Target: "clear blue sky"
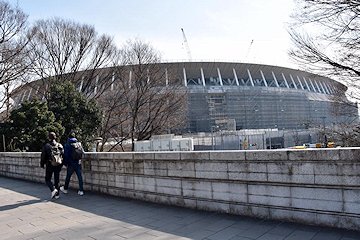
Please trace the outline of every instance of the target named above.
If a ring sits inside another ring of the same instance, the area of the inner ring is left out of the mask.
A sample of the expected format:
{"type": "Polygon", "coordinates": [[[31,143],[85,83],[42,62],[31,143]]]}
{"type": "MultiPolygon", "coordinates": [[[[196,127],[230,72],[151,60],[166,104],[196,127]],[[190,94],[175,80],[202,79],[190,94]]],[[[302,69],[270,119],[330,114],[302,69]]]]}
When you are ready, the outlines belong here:
{"type": "Polygon", "coordinates": [[[150,43],[163,54],[163,60],[187,60],[187,52],[183,45],[183,37],[180,29],[184,28],[193,60],[220,60],[262,63],[297,68],[288,60],[287,52],[290,42],[288,34],[285,28],[293,7],[293,0],[149,0],[55,0],[10,0],[10,4],[18,4],[29,17],[30,22],[55,16],[94,26],[97,31],[112,36],[119,47],[123,45],[127,39],[139,38],[150,43]],[[252,40],[254,41],[249,51],[249,47],[252,40]]]}

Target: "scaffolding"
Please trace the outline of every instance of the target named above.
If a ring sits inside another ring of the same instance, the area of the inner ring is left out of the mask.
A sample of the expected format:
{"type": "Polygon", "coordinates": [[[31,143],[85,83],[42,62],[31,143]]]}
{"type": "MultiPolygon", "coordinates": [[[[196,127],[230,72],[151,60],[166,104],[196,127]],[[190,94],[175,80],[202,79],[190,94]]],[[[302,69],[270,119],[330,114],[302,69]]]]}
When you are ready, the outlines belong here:
{"type": "Polygon", "coordinates": [[[190,132],[211,132],[218,128],[216,121],[234,119],[236,124],[236,130],[247,129],[259,129],[276,128],[281,130],[292,129],[307,129],[312,122],[318,122],[324,120],[326,125],[336,123],[338,119],[333,117],[330,110],[332,101],[330,96],[334,93],[328,89],[335,89],[339,83],[325,77],[311,75],[311,80],[308,73],[296,70],[277,67],[246,64],[206,63],[202,64],[186,63],[182,69],[190,97],[189,108],[190,132]]]}

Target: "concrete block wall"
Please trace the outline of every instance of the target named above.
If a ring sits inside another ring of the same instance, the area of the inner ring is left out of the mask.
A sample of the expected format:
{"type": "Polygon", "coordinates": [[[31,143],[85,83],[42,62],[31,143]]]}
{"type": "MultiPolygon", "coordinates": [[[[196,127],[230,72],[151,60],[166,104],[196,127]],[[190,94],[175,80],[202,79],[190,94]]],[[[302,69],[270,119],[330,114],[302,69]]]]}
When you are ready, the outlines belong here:
{"type": "MultiPolygon", "coordinates": [[[[117,153],[87,153],[83,163],[83,174],[85,191],[96,191],[112,195],[132,198],[197,209],[304,223],[360,230],[360,148],[343,148],[337,149],[276,150],[242,151],[173,152],[117,153]]],[[[0,175],[25,179],[33,181],[44,182],[44,170],[39,167],[40,153],[0,153],[0,175]]],[[[74,173],[71,186],[77,189],[77,181],[74,173]]],[[[62,183],[66,173],[64,169],[61,174],[62,183]]]]}

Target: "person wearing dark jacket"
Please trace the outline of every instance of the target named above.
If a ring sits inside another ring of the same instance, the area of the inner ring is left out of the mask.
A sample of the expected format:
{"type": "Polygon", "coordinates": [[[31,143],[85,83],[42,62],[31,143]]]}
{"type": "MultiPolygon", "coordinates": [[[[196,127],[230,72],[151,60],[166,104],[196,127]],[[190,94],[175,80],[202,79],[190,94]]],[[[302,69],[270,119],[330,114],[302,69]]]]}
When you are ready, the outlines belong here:
{"type": "Polygon", "coordinates": [[[44,145],[42,149],[40,166],[44,169],[46,165],[46,168],[45,181],[51,192],[51,198],[59,198],[59,174],[61,170],[62,166],[62,164],[56,165],[58,166],[53,166],[50,161],[51,156],[52,152],[52,148],[56,146],[56,148],[57,148],[61,158],[62,158],[64,154],[64,150],[62,145],[61,144],[56,142],[56,135],[54,132],[50,132],[48,138],[49,142],[44,145]],[[55,184],[54,186],[51,180],[53,174],[54,174],[54,178],[55,184]]]}
{"type": "Polygon", "coordinates": [[[69,134],[69,138],[65,146],[64,157],[64,164],[67,168],[67,175],[65,181],[65,185],[59,188],[64,193],[68,193],[68,188],[71,176],[74,172],[75,172],[78,178],[79,185],[79,189],[78,193],[80,196],[84,195],[83,188],[83,181],[81,171],[81,159],[78,160],[72,159],[72,144],[74,143],[78,143],[78,141],[74,132],[73,132],[69,134]]]}

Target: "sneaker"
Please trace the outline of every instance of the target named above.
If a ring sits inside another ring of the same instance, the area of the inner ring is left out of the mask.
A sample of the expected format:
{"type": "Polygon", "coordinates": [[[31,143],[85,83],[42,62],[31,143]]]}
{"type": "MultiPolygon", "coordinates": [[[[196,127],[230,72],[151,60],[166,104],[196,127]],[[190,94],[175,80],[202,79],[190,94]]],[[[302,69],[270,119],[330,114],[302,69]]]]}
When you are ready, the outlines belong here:
{"type": "Polygon", "coordinates": [[[68,192],[68,190],[64,189],[64,186],[61,186],[60,188],[61,192],[65,193],[66,195],[68,192]]]}
{"type": "Polygon", "coordinates": [[[82,196],[83,194],[84,196],[84,192],[79,190],[78,193],[78,195],[82,196]]]}
{"type": "Polygon", "coordinates": [[[51,197],[52,199],[55,198],[55,197],[58,193],[58,191],[59,190],[55,189],[51,192],[51,197]]]}
{"type": "Polygon", "coordinates": [[[55,199],[59,199],[60,196],[59,195],[55,195],[55,199]]]}

